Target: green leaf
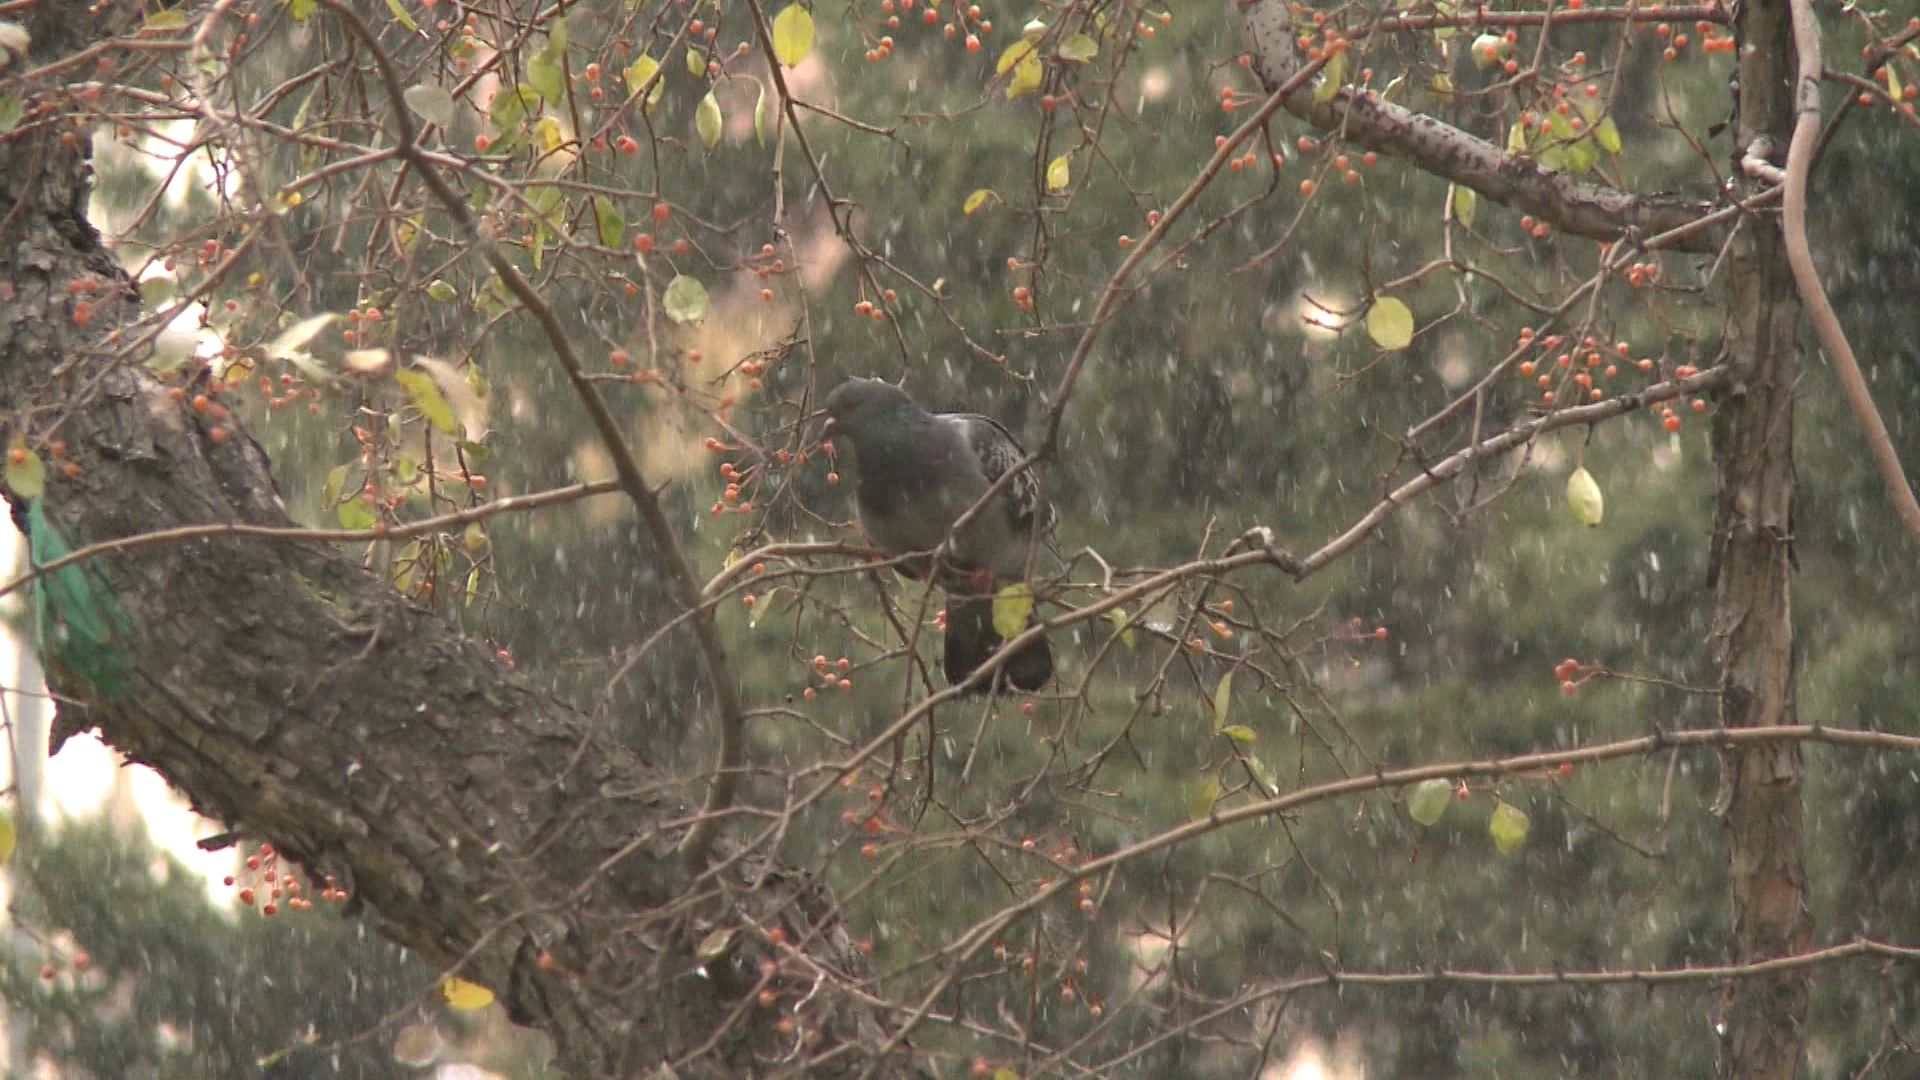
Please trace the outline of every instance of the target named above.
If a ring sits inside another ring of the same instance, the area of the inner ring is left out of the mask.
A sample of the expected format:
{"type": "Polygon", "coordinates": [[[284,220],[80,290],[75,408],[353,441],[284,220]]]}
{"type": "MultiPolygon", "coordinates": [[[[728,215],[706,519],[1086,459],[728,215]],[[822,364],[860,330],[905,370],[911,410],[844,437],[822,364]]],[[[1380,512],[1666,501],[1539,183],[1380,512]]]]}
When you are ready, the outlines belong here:
{"type": "Polygon", "coordinates": [[[481,580],[481,569],[479,565],[474,565],[470,570],[467,577],[465,592],[465,604],[469,606],[473,603],[477,595],[481,580]]]}
{"type": "Polygon", "coordinates": [[[1429,90],[1439,100],[1444,103],[1449,103],[1453,100],[1454,88],[1451,78],[1445,72],[1434,74],[1429,81],[1429,90]]]}
{"type": "Polygon", "coordinates": [[[972,192],[964,201],[962,207],[963,215],[971,215],[985,204],[991,198],[997,197],[995,192],[986,188],[980,188],[972,192]]]}
{"type": "Polygon", "coordinates": [[[1088,63],[1098,55],[1098,44],[1092,36],[1082,33],[1077,33],[1067,37],[1059,46],[1056,54],[1061,60],[1076,63],[1088,63]]]}
{"type": "Polygon", "coordinates": [[[1531,823],[1526,813],[1504,802],[1496,799],[1496,804],[1489,821],[1489,833],[1493,840],[1497,851],[1504,856],[1515,851],[1526,838],[1531,823]]]}
{"type": "Polygon", "coordinates": [[[756,143],[763,148],[766,144],[767,92],[765,84],[755,79],[758,92],[753,118],[756,143]]]}
{"type": "Polygon", "coordinates": [[[360,494],[356,493],[338,504],[335,508],[336,519],[342,528],[355,530],[371,529],[376,520],[372,509],[360,494]]]}
{"type": "Polygon", "coordinates": [[[1124,645],[1131,651],[1135,646],[1136,636],[1131,624],[1131,618],[1123,608],[1114,608],[1107,613],[1106,619],[1113,624],[1124,645]]]}
{"type": "Polygon", "coordinates": [[[1216,777],[1209,776],[1189,794],[1188,808],[1191,819],[1207,818],[1223,793],[1223,787],[1216,777]]]}
{"type": "Polygon", "coordinates": [[[1452,185],[1452,207],[1454,216],[1465,228],[1472,229],[1477,207],[1477,194],[1474,189],[1461,185],[1452,185]]]}
{"type": "Polygon", "coordinates": [[[1622,141],[1618,130],[1611,115],[1606,115],[1593,127],[1593,137],[1600,147],[1610,154],[1617,155],[1622,151],[1622,141]]]}
{"type": "Polygon", "coordinates": [[[441,279],[435,279],[426,286],[426,292],[430,299],[440,303],[452,302],[457,296],[457,292],[452,285],[441,279]]]}
{"type": "Polygon", "coordinates": [[[1526,156],[1529,150],[1528,139],[1523,125],[1517,121],[1510,126],[1506,143],[1506,149],[1511,154],[1526,156]]]}
{"type": "Polygon", "coordinates": [[[685,57],[685,62],[689,72],[694,78],[699,78],[705,75],[707,67],[707,60],[697,47],[689,45],[686,50],[685,57]]]}
{"type": "Polygon", "coordinates": [[[1319,83],[1314,92],[1313,99],[1316,104],[1328,101],[1338,92],[1342,85],[1347,65],[1347,55],[1344,50],[1333,55],[1322,69],[1319,83]]]}
{"type": "Polygon", "coordinates": [[[1021,1080],[1019,1074],[1010,1068],[1003,1066],[996,1069],[991,1080],[1021,1080]]]}
{"type": "Polygon", "coordinates": [[[412,403],[433,428],[447,434],[457,433],[457,424],[452,409],[431,376],[425,372],[406,368],[395,369],[394,377],[408,393],[412,403]]]}
{"type": "Polygon", "coordinates": [[[158,10],[147,16],[143,23],[143,30],[156,31],[182,29],[189,25],[189,21],[185,13],[176,7],[158,10]]]}
{"type": "Polygon", "coordinates": [[[420,32],[418,24],[402,5],[401,0],[387,0],[387,7],[397,22],[404,26],[408,31],[416,34],[420,32]]]}
{"type": "Polygon", "coordinates": [[[1229,671],[1222,675],[1213,692],[1211,701],[1213,726],[1216,731],[1224,731],[1231,706],[1231,688],[1233,672],[1229,671]]]}
{"type": "Polygon", "coordinates": [[[1366,319],[1367,332],[1376,346],[1385,351],[1397,351],[1407,348],[1412,339],[1414,328],[1413,316],[1405,303],[1394,297],[1379,297],[1369,310],[1366,319]]]}
{"type": "Polygon", "coordinates": [[[1044,78],[1044,69],[1034,44],[1022,38],[1014,42],[1005,49],[997,60],[995,71],[996,75],[1005,74],[1011,69],[1012,75],[1005,90],[1006,99],[1011,100],[1038,89],[1044,78]]]}
{"type": "Polygon", "coordinates": [[[655,80],[645,99],[645,107],[650,112],[658,103],[666,86],[664,78],[654,78],[659,69],[659,63],[649,56],[643,55],[638,58],[625,70],[624,77],[629,93],[636,93],[651,79],[655,80]]]}
{"type": "Polygon", "coordinates": [[[1453,783],[1443,778],[1435,778],[1424,781],[1413,787],[1409,795],[1407,805],[1410,817],[1421,826],[1431,826],[1441,819],[1454,795],[1453,783]]]}
{"type": "Polygon", "coordinates": [[[12,814],[3,808],[0,808],[0,866],[10,861],[17,847],[17,831],[12,814]]]}
{"type": "Polygon", "coordinates": [[[995,596],[992,605],[992,620],[995,631],[1003,640],[1012,638],[1024,631],[1034,607],[1031,592],[1024,583],[1015,583],[1001,588],[995,596]]]}
{"type": "Polygon", "coordinates": [[[5,134],[14,130],[22,118],[24,111],[24,102],[16,96],[9,94],[0,94],[0,134],[5,134]]]}
{"type": "Polygon", "coordinates": [[[624,238],[625,222],[623,216],[611,200],[604,196],[594,196],[592,201],[599,240],[606,247],[620,247],[624,238]]]}
{"type": "Polygon", "coordinates": [[[1602,492],[1596,480],[1586,468],[1580,466],[1569,476],[1566,491],[1567,504],[1576,520],[1589,527],[1596,527],[1603,521],[1604,503],[1602,492]]]}
{"type": "Polygon", "coordinates": [[[322,497],[322,507],[332,507],[338,500],[343,490],[350,468],[350,464],[341,464],[329,471],[323,484],[322,497]]]}
{"type": "Polygon", "coordinates": [[[684,324],[697,322],[704,318],[708,309],[708,292],[699,280],[687,275],[678,275],[668,285],[663,295],[663,306],[668,317],[677,323],[684,324]]]}
{"type": "Polygon", "coordinates": [[[289,0],[289,13],[294,22],[303,23],[308,20],[317,9],[317,0],[289,0]]]}
{"type": "Polygon", "coordinates": [[[45,486],[45,466],[38,454],[25,446],[22,440],[16,439],[9,451],[4,471],[4,479],[9,490],[16,496],[23,499],[36,499],[43,494],[45,486]]]}
{"type": "Polygon", "coordinates": [[[1047,166],[1045,177],[1046,188],[1049,193],[1059,192],[1067,187],[1070,181],[1070,164],[1068,155],[1062,155],[1053,159],[1047,166]]]}
{"type": "Polygon", "coordinates": [[[783,9],[774,19],[771,27],[774,56],[778,62],[787,67],[793,67],[802,62],[810,50],[814,34],[814,22],[812,16],[802,4],[796,2],[783,9]]]}
{"type": "Polygon", "coordinates": [[[1239,743],[1252,743],[1258,740],[1257,733],[1248,727],[1236,724],[1222,727],[1219,733],[1239,743]]]}
{"type": "Polygon", "coordinates": [[[565,77],[560,58],[550,55],[547,49],[529,59],[526,69],[527,82],[538,92],[545,101],[558,107],[565,97],[565,77]]]}
{"type": "Polygon", "coordinates": [[[450,128],[454,113],[454,102],[449,92],[438,84],[424,83],[408,88],[404,93],[404,98],[408,106],[426,121],[443,129],[450,128]]]}
{"type": "Polygon", "coordinates": [[[700,101],[695,111],[695,127],[704,147],[709,153],[719,145],[723,131],[723,117],[721,108],[713,92],[709,91],[700,101]]]}

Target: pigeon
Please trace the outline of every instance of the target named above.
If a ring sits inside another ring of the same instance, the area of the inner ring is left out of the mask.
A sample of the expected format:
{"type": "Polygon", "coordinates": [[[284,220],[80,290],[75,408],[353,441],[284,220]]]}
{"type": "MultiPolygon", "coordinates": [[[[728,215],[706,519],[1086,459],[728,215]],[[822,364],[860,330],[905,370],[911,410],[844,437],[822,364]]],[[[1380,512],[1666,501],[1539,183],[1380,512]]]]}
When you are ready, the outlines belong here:
{"type": "MultiPolygon", "coordinates": [[[[984,415],[928,412],[901,388],[877,379],[850,378],[826,397],[827,433],[850,444],[856,469],[856,501],[862,528],[873,545],[891,557],[935,551],[947,541],[956,520],[974,505],[991,485],[1024,457],[1024,451],[1004,427],[984,415]]],[[[1025,579],[1031,547],[1053,527],[1054,508],[1043,500],[1036,476],[1023,470],[955,537],[941,584],[948,594],[943,670],[950,684],[962,683],[997,651],[1003,640],[993,626],[993,598],[998,587],[1025,579]]],[[[1041,636],[1007,659],[998,671],[996,685],[1026,691],[1039,690],[1053,676],[1051,645],[1041,636]]],[[[910,560],[901,567],[910,577],[925,578],[929,560],[910,560]]]]}

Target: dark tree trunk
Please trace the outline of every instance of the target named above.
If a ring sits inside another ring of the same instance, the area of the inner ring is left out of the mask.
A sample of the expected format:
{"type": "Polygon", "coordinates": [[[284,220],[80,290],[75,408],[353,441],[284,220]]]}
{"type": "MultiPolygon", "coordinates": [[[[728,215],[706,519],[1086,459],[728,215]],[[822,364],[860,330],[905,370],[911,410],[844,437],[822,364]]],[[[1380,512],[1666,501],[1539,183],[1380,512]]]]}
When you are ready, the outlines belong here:
{"type": "MultiPolygon", "coordinates": [[[[1800,312],[1776,216],[1750,216],[1737,233],[1729,257],[1724,360],[1731,372],[1713,421],[1718,496],[1710,574],[1715,592],[1714,641],[1721,653],[1721,722],[1730,727],[1785,725],[1796,722],[1790,598],[1793,488],[1792,429],[1800,312]]],[[[1785,741],[1726,753],[1719,803],[1729,840],[1730,962],[1748,963],[1808,949],[1812,935],[1802,851],[1802,761],[1798,743],[1785,741]]],[[[1800,968],[1767,978],[1732,980],[1722,992],[1720,1076],[1744,1078],[1793,1078],[1804,1054],[1808,969],[1800,968]]],[[[1793,119],[1791,84],[1795,68],[1786,0],[1744,0],[1738,27],[1740,50],[1736,159],[1761,138],[1770,138],[1782,164],[1793,119]]]]}
{"type": "MultiPolygon", "coordinates": [[[[839,1046],[844,1050],[809,1075],[850,1075],[871,1065],[882,1034],[873,1016],[836,991],[860,960],[825,897],[806,880],[745,859],[694,878],[675,854],[682,792],[593,726],[328,546],[221,539],[149,546],[89,563],[128,615],[131,692],[102,702],[67,672],[50,676],[54,690],[79,701],[61,706],[53,742],[92,727],[131,759],[153,766],[207,816],[275,844],[290,859],[338,877],[386,934],[427,960],[497,990],[514,1018],[549,1031],[572,1075],[634,1078],[677,1058],[679,1077],[774,1075],[839,1046]],[[789,1034],[775,1031],[775,1012],[748,1005],[764,977],[775,988],[823,984],[789,1034]],[[781,951],[765,932],[777,925],[793,945],[781,951]]],[[[44,510],[75,545],[211,521],[289,526],[263,453],[243,434],[216,442],[214,421],[173,399],[135,356],[121,359],[114,331],[139,315],[137,295],[85,216],[90,180],[84,140],[64,144],[56,127],[35,126],[0,143],[0,411],[31,444],[59,437],[81,474],[48,479],[44,510]],[[77,321],[69,281],[97,279],[91,319],[77,321]]],[[[36,63],[99,30],[82,4],[33,5],[36,63]]],[[[904,1060],[882,1063],[876,1076],[912,1072],[904,1060]]]]}

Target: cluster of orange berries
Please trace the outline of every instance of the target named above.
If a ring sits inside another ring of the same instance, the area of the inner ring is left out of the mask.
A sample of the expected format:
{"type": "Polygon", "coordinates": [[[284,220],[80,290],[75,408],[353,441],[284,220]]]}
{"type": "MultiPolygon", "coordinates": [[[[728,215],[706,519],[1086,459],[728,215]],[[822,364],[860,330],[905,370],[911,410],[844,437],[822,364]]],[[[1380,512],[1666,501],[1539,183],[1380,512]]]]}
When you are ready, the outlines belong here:
{"type": "Polygon", "coordinates": [[[1863,91],[1857,97],[1858,104],[1864,107],[1873,105],[1877,98],[1882,98],[1891,104],[1898,104],[1902,111],[1911,116],[1915,111],[1912,102],[1920,96],[1920,87],[1910,83],[1900,87],[1897,91],[1893,88],[1899,83],[1890,65],[1881,68],[1874,73],[1874,78],[1888,85],[1885,90],[1863,91]]]}
{"type": "MultiPolygon", "coordinates": [[[[981,47],[980,34],[991,33],[993,23],[985,17],[979,4],[970,4],[963,7],[956,4],[953,18],[943,26],[943,37],[960,40],[967,51],[976,53],[981,47]]],[[[902,15],[910,17],[916,6],[916,0],[880,0],[879,9],[885,30],[898,30],[903,26],[902,15]]],[[[865,59],[871,63],[890,56],[894,46],[893,37],[882,34],[865,53],[865,59]]],[[[928,0],[921,12],[921,23],[930,26],[942,22],[937,0],[928,0]]]]}
{"type": "Polygon", "coordinates": [[[1289,10],[1297,26],[1304,21],[1320,32],[1320,40],[1316,41],[1312,30],[1302,32],[1295,41],[1299,48],[1311,62],[1338,55],[1349,50],[1350,43],[1337,27],[1328,27],[1326,13],[1321,11],[1306,13],[1303,5],[1297,2],[1289,4],[1289,10]]]}
{"type": "Polygon", "coordinates": [[[374,325],[382,319],[382,312],[377,307],[369,306],[364,311],[358,309],[347,311],[345,318],[349,325],[342,333],[342,340],[349,345],[363,341],[366,336],[371,334],[374,325]]]}
{"type": "MultiPolygon", "coordinates": [[[[632,242],[632,249],[639,254],[646,254],[655,250],[657,243],[655,238],[649,231],[636,234],[632,242]]],[[[656,223],[665,223],[670,220],[672,212],[671,207],[664,201],[654,202],[649,213],[656,223]]],[[[691,249],[690,242],[683,237],[675,240],[669,245],[669,252],[675,256],[686,255],[691,249]]]]}
{"type": "MultiPolygon", "coordinates": [[[[837,689],[844,692],[852,689],[852,682],[846,675],[851,665],[849,657],[842,656],[831,663],[825,655],[817,654],[812,658],[811,675],[820,680],[820,689],[837,689]]],[[[815,686],[809,685],[802,690],[803,699],[812,701],[816,695],[815,686]]]]}
{"type": "MultiPolygon", "coordinates": [[[[1533,379],[1542,391],[1542,403],[1553,404],[1566,383],[1570,383],[1590,401],[1599,401],[1605,396],[1595,381],[1611,380],[1618,374],[1622,363],[1629,363],[1641,372],[1652,372],[1656,365],[1650,358],[1629,361],[1631,349],[1625,341],[1614,343],[1610,357],[1591,335],[1585,336],[1577,346],[1570,345],[1564,336],[1556,334],[1537,336],[1531,328],[1521,328],[1518,346],[1539,348],[1540,358],[1523,360],[1516,367],[1521,378],[1533,379]]],[[[1671,402],[1658,402],[1653,406],[1660,410],[1666,430],[1677,430],[1680,422],[1671,402]]],[[[1678,365],[1672,372],[1674,378],[1685,379],[1698,373],[1692,365],[1678,365]]],[[[1705,400],[1694,398],[1690,404],[1694,412],[1705,412],[1705,400]]]]}
{"type": "MultiPolygon", "coordinates": [[[[29,452],[23,446],[16,446],[9,449],[7,455],[8,466],[18,468],[26,465],[29,459],[29,452]]],[[[49,442],[46,448],[49,456],[57,460],[64,459],[67,452],[67,447],[64,441],[55,439],[49,442]]],[[[77,463],[70,461],[62,461],[60,468],[61,475],[69,479],[77,478],[82,470],[77,463]]]]}
{"type": "MultiPolygon", "coordinates": [[[[255,905],[259,889],[265,889],[265,900],[259,906],[261,915],[270,917],[279,913],[282,899],[289,910],[310,910],[314,903],[305,895],[306,889],[296,875],[282,872],[278,864],[277,852],[271,844],[263,842],[256,853],[246,857],[245,866],[249,874],[257,874],[258,888],[254,884],[240,885],[236,895],[242,904],[250,907],[255,905]]],[[[327,875],[317,893],[321,900],[342,903],[348,899],[348,891],[337,886],[334,877],[327,875]]],[[[226,875],[222,882],[229,887],[235,887],[239,879],[234,875],[226,875]]]]}
{"type": "Polygon", "coordinates": [[[1572,696],[1583,679],[1576,681],[1575,676],[1581,673],[1583,666],[1577,659],[1567,658],[1556,664],[1553,670],[1555,679],[1559,682],[1563,695],[1572,696]]]}
{"type": "MultiPolygon", "coordinates": [[[[756,258],[749,259],[749,263],[759,263],[752,268],[755,276],[764,281],[771,275],[784,273],[787,268],[783,258],[777,257],[775,246],[771,243],[764,243],[756,258]]],[[[771,301],[774,297],[773,289],[763,287],[760,294],[763,302],[771,301]]]]}

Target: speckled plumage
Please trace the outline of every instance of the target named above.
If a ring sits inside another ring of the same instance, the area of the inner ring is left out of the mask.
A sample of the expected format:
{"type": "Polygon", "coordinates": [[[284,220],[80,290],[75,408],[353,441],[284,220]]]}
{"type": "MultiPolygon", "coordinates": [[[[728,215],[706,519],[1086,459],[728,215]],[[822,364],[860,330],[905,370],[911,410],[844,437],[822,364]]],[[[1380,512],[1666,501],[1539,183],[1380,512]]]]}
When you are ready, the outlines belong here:
{"type": "MultiPolygon", "coordinates": [[[[852,450],[856,474],[856,500],[863,529],[874,546],[891,555],[932,551],[945,543],[956,520],[978,501],[990,486],[1025,456],[1017,441],[998,422],[972,413],[931,414],[899,388],[879,380],[855,378],[842,383],[824,401],[831,431],[852,450]]],[[[1054,509],[1043,500],[1036,476],[1022,471],[953,539],[952,570],[941,582],[949,592],[945,669],[951,683],[965,679],[998,648],[1001,640],[991,625],[991,591],[981,592],[980,571],[989,573],[994,587],[1024,579],[1030,549],[1053,525],[1054,509]]],[[[1020,651],[1000,669],[1005,681],[1022,690],[1037,689],[1052,676],[1051,648],[1043,637],[1020,651]]]]}

